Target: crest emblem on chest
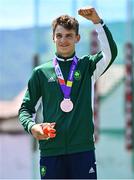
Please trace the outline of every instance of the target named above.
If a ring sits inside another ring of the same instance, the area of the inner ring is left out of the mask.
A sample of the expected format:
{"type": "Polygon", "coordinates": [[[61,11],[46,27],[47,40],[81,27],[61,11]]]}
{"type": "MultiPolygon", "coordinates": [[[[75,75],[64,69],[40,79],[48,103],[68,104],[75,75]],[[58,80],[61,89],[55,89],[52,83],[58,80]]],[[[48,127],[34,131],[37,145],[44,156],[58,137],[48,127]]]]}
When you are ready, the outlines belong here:
{"type": "Polygon", "coordinates": [[[81,79],[81,72],[78,70],[76,70],[74,74],[74,79],[78,81],[81,79]]]}

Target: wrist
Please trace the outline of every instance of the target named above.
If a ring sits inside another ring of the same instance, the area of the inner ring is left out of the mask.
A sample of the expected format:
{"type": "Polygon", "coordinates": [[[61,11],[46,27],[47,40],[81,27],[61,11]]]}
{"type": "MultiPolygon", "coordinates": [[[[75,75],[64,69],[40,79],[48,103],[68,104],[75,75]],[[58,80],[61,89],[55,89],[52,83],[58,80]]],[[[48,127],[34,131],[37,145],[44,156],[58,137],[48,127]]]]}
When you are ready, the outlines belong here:
{"type": "Polygon", "coordinates": [[[35,122],[30,122],[32,123],[29,123],[28,127],[28,131],[31,135],[32,134],[32,130],[34,125],[36,125],[35,122]]]}
{"type": "Polygon", "coordinates": [[[104,22],[103,20],[99,18],[99,19],[93,21],[94,24],[102,24],[103,26],[104,22]]]}
{"type": "Polygon", "coordinates": [[[101,18],[97,16],[97,17],[92,19],[92,22],[95,24],[99,24],[101,20],[101,18]]]}

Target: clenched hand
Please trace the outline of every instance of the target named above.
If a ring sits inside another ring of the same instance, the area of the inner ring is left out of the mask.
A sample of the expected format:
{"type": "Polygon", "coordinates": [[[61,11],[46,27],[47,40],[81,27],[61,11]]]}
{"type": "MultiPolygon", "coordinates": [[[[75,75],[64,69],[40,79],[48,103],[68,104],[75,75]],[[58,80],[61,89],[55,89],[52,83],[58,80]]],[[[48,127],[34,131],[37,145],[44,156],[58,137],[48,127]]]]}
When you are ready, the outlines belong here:
{"type": "Polygon", "coordinates": [[[94,24],[98,24],[101,20],[101,19],[97,13],[95,9],[96,8],[90,7],[84,7],[86,8],[82,8],[78,10],[78,14],[87,19],[92,21],[94,24]]]}

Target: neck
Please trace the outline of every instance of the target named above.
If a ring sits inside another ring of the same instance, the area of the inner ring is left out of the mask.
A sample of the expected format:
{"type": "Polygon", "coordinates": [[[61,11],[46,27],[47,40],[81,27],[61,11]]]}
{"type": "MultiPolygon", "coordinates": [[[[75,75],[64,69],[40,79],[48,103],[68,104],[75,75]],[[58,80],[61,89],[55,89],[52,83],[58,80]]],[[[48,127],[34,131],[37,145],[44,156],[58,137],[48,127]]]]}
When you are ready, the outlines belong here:
{"type": "Polygon", "coordinates": [[[74,57],[75,53],[74,51],[71,55],[65,56],[61,55],[56,52],[56,56],[65,60],[69,59],[70,58],[74,57]]]}

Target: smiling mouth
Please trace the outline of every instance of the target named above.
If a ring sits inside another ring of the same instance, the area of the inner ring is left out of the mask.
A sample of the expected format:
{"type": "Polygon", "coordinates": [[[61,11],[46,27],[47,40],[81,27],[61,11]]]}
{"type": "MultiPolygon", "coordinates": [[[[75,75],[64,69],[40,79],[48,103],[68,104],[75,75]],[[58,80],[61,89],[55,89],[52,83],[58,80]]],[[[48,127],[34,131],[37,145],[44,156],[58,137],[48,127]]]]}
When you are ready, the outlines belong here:
{"type": "Polygon", "coordinates": [[[61,48],[65,49],[69,47],[70,46],[61,46],[61,48]]]}
{"type": "Polygon", "coordinates": [[[60,47],[68,47],[70,45],[60,45],[60,47]]]}

